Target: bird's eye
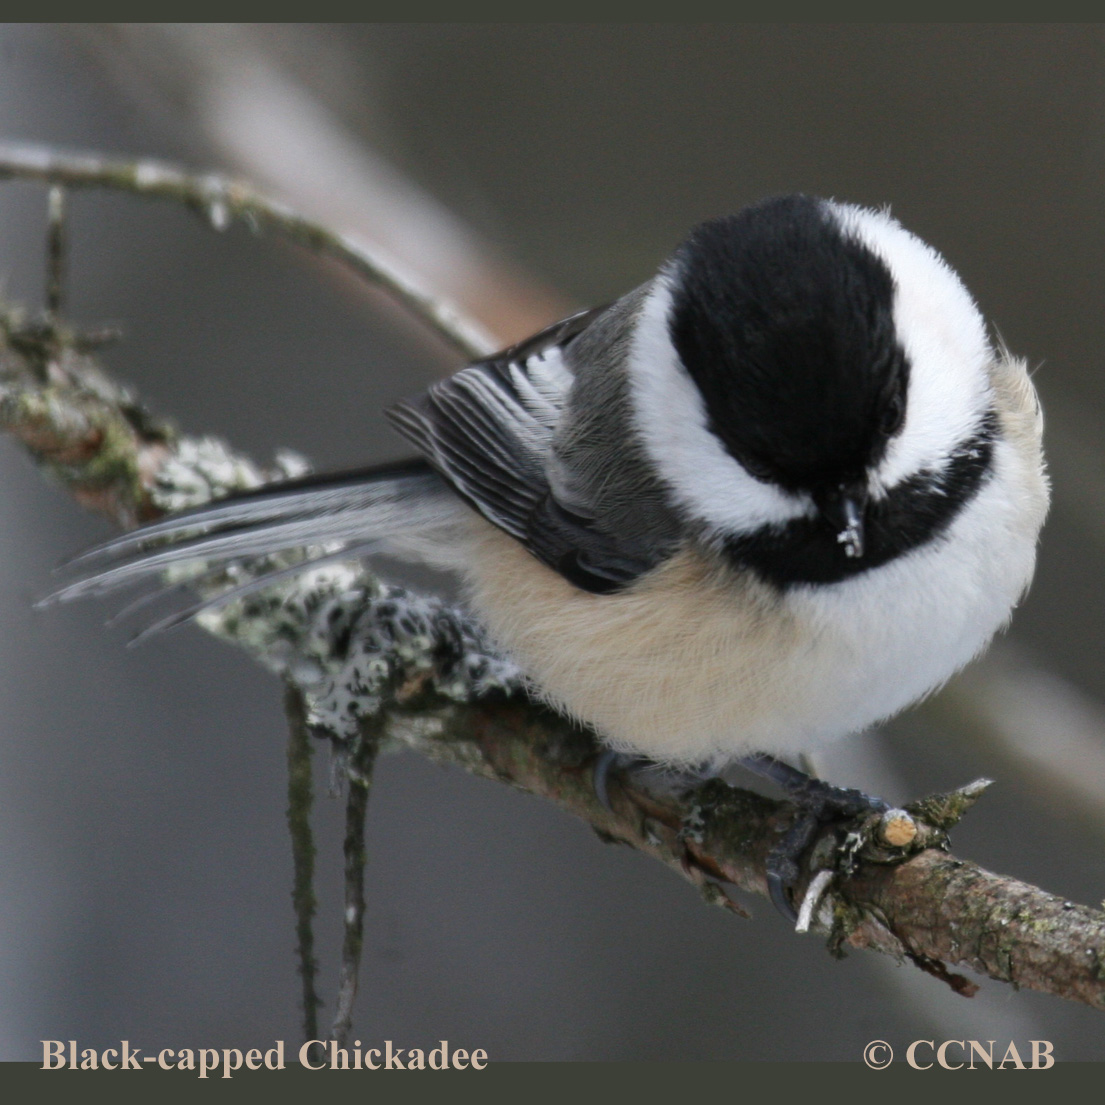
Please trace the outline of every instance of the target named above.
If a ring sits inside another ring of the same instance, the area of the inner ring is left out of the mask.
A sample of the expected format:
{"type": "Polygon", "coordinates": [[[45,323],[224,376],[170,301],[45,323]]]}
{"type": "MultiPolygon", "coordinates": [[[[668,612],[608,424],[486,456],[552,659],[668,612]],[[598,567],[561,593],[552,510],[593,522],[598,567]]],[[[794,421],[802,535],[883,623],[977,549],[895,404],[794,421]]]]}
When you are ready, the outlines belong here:
{"type": "Polygon", "coordinates": [[[880,413],[880,431],[885,438],[890,438],[900,430],[904,421],[905,407],[904,395],[901,389],[896,389],[880,413]]]}
{"type": "Polygon", "coordinates": [[[756,479],[767,484],[773,481],[770,468],[768,465],[754,457],[742,456],[740,462],[743,468],[756,479]]]}

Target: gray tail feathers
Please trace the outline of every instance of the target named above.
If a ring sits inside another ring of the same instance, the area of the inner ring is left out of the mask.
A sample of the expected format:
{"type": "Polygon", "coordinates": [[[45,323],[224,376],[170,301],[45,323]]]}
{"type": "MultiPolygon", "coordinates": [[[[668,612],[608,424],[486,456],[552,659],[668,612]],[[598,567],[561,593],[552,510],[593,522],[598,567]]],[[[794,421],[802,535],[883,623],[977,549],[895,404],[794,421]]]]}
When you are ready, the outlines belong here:
{"type": "MultiPolygon", "coordinates": [[[[283,577],[324,561],[360,556],[383,548],[389,540],[408,534],[447,526],[456,516],[459,501],[443,481],[424,461],[412,461],[334,474],[310,476],[227,497],[127,533],[81,553],[61,567],[76,578],[43,601],[48,603],[110,592],[186,564],[197,564],[204,573],[226,562],[304,548],[318,549],[318,555],[293,569],[279,570],[272,578],[283,577]]],[[[255,590],[266,578],[231,590],[236,593],[255,590]]],[[[228,592],[217,601],[228,601],[236,595],[228,592]]]]}

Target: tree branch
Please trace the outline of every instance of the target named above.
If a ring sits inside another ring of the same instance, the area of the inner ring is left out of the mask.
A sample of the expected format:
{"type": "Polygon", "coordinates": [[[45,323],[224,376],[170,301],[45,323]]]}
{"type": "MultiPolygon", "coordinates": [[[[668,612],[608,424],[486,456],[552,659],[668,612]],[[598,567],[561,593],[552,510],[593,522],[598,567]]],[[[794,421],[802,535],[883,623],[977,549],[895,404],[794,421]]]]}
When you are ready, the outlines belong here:
{"type": "MultiPolygon", "coordinates": [[[[330,565],[201,616],[202,626],[239,645],[294,683],[305,699],[307,724],[335,739],[346,742],[385,723],[387,737],[434,758],[547,797],[591,825],[605,839],[626,844],[664,863],[700,889],[707,900],[741,912],[716,883],[764,895],[766,858],[798,812],[791,805],[713,782],[676,796],[640,777],[614,780],[610,811],[598,802],[590,779],[597,747],[592,735],[529,697],[519,671],[492,651],[478,626],[438,600],[384,585],[359,567],[330,565]]],[[[831,871],[823,901],[809,900],[803,912],[836,952],[854,946],[905,957],[969,994],[972,984],[949,973],[948,966],[967,966],[993,978],[1105,1008],[1105,915],[943,853],[944,835],[980,791],[967,788],[908,807],[906,844],[893,847],[881,819],[829,827],[811,850],[806,879],[831,871]]],[[[178,437],[143,411],[131,394],[103,376],[84,338],[0,308],[0,425],[22,441],[45,468],[82,502],[125,526],[273,476],[213,440],[178,437]]],[[[166,194],[192,205],[197,195],[194,184],[166,194]]],[[[292,470],[285,460],[275,474],[292,470]]]]}
{"type": "Polygon", "coordinates": [[[269,229],[314,252],[331,257],[371,285],[383,290],[470,361],[494,352],[498,345],[479,325],[421,286],[417,279],[379,249],[306,218],[246,184],[213,174],[196,175],[155,160],[113,160],[91,155],[64,154],[48,148],[0,143],[0,179],[32,180],[74,188],[101,188],[127,192],[148,198],[169,200],[198,214],[217,231],[225,231],[237,220],[256,232],[269,229]]]}

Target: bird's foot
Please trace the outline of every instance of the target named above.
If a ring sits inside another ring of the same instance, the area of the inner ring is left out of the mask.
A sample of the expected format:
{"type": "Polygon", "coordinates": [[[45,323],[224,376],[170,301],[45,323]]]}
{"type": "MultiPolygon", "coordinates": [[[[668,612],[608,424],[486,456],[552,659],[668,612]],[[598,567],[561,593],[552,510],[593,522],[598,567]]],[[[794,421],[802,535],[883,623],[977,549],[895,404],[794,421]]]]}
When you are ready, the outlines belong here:
{"type": "MultiPolygon", "coordinates": [[[[913,840],[910,830],[915,824],[905,811],[892,810],[884,800],[855,789],[840,787],[813,777],[771,756],[759,754],[743,758],[740,762],[745,768],[779,786],[798,808],[798,815],[768,857],[766,874],[770,899],[781,914],[802,929],[809,927],[809,915],[818,903],[812,900],[800,915],[791,898],[800,880],[804,858],[829,827],[849,829],[837,840],[831,869],[845,874],[854,866],[856,856],[870,834],[870,827],[877,825],[887,844],[902,846],[913,840]]],[[[826,885],[825,878],[812,881],[819,897],[826,885]]]]}
{"type": "Polygon", "coordinates": [[[682,791],[700,785],[715,773],[704,769],[700,771],[663,765],[644,757],[619,752],[607,749],[601,752],[596,759],[592,771],[592,782],[595,793],[603,807],[610,813],[614,812],[609,793],[609,783],[612,776],[616,774],[631,778],[635,773],[650,772],[650,787],[669,790],[682,791]]]}
{"type": "MultiPolygon", "coordinates": [[[[861,863],[898,864],[927,847],[946,847],[947,833],[990,784],[983,779],[956,790],[909,803],[905,808],[893,808],[884,800],[855,789],[836,786],[767,755],[753,755],[736,762],[782,789],[796,808],[796,814],[767,858],[766,871],[769,896],[780,913],[803,932],[813,923],[822,899],[832,882],[853,876],[861,863]],[[795,893],[804,886],[804,891],[796,909],[795,893]]],[[[641,757],[605,750],[597,756],[592,769],[593,788],[600,803],[609,813],[615,813],[610,794],[611,777],[647,776],[646,788],[680,792],[697,788],[718,773],[709,769],[672,768],[641,757]]],[[[687,822],[682,830],[692,836],[694,826],[687,822]]],[[[684,864],[692,864],[689,849],[684,864]]]]}
{"type": "Polygon", "coordinates": [[[607,812],[614,813],[609,794],[609,780],[612,772],[627,773],[637,764],[645,762],[639,758],[605,748],[596,758],[592,771],[592,784],[596,797],[607,812]]]}

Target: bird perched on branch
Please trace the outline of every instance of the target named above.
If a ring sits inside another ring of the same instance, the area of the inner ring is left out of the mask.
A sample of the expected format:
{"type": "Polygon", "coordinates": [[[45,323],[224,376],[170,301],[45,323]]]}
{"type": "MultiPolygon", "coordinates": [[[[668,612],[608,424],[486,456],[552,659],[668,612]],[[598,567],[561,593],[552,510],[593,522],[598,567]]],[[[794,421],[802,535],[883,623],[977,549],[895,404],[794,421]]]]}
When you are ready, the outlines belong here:
{"type": "Polygon", "coordinates": [[[773,199],[697,227],[651,280],[609,306],[580,313],[431,387],[389,413],[395,426],[420,455],[412,462],[296,481],[229,498],[119,537],[81,560],[88,576],[61,593],[66,597],[127,584],[188,560],[214,564],[306,545],[416,558],[459,573],[471,608],[550,704],[591,725],[610,748],[679,767],[718,765],[753,753],[794,754],[868,727],[925,696],[980,652],[1008,618],[1030,581],[1049,492],[1041,452],[1041,416],[1025,365],[991,343],[974,302],[945,260],[885,213],[802,195],[773,199]]]}

